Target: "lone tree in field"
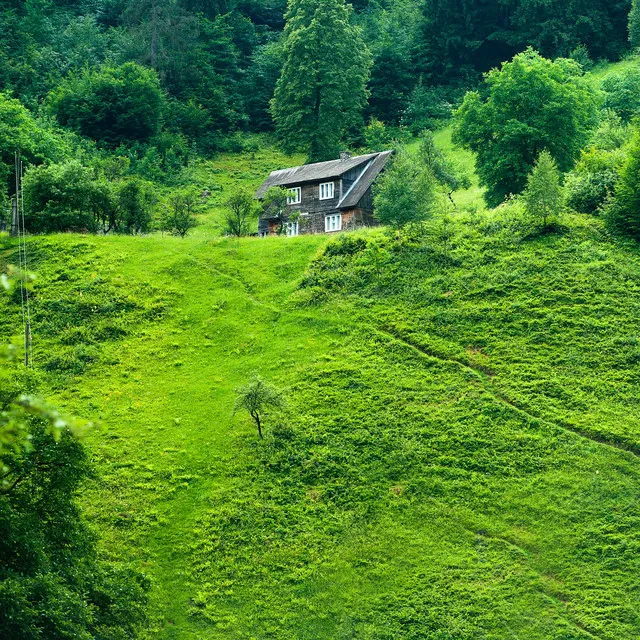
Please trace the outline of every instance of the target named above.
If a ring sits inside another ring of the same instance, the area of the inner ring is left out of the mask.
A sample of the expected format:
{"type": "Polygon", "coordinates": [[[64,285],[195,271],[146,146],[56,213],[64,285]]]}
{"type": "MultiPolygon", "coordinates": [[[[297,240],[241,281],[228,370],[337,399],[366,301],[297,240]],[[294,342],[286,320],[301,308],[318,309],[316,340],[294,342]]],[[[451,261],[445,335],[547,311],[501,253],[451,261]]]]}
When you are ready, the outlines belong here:
{"type": "Polygon", "coordinates": [[[342,0],[292,0],[286,18],[283,70],[277,84],[271,106],[276,128],[287,149],[306,152],[311,161],[333,159],[339,154],[342,140],[348,130],[361,125],[361,116],[368,94],[366,87],[371,65],[371,56],[362,38],[360,28],[350,23],[351,7],[342,0]]]}
{"type": "Polygon", "coordinates": [[[633,0],[631,11],[629,17],[629,41],[632,49],[640,49],[640,0],[633,0]]]}
{"type": "Polygon", "coordinates": [[[260,376],[254,376],[250,383],[236,389],[237,396],[234,407],[234,413],[240,410],[246,410],[256,424],[260,438],[263,439],[262,424],[265,412],[270,408],[283,408],[285,405],[284,397],[282,392],[266,382],[260,376]]]}
{"type": "Polygon", "coordinates": [[[250,223],[254,220],[257,210],[257,206],[256,202],[248,191],[240,190],[229,197],[225,202],[226,210],[224,220],[224,230],[228,234],[239,238],[249,233],[250,223]]]}
{"type": "Polygon", "coordinates": [[[527,212],[531,217],[543,217],[543,228],[547,227],[549,218],[554,217],[562,212],[564,205],[564,194],[560,179],[560,173],[551,154],[545,150],[540,155],[528,179],[528,183],[523,195],[527,212]]]}
{"type": "Polygon", "coordinates": [[[568,59],[547,60],[532,49],[528,49],[503,66],[486,74],[482,93],[477,91],[468,92],[462,105],[455,113],[454,128],[454,141],[477,154],[476,168],[482,184],[487,187],[486,199],[489,206],[499,206],[508,195],[521,193],[527,183],[527,177],[540,153],[546,149],[554,156],[561,171],[569,171],[587,142],[590,131],[598,116],[598,93],[583,75],[582,67],[576,62],[568,59]]]}
{"type": "Polygon", "coordinates": [[[174,234],[184,238],[190,230],[198,225],[198,222],[195,214],[198,208],[198,197],[194,191],[186,189],[177,191],[173,193],[169,200],[170,209],[168,219],[161,221],[164,229],[165,224],[170,231],[174,234]]]}
{"type": "Polygon", "coordinates": [[[391,226],[399,231],[408,224],[422,222],[430,217],[435,198],[435,177],[416,158],[405,152],[401,152],[394,159],[392,166],[383,174],[374,187],[374,202],[377,219],[383,224],[391,226]]]}

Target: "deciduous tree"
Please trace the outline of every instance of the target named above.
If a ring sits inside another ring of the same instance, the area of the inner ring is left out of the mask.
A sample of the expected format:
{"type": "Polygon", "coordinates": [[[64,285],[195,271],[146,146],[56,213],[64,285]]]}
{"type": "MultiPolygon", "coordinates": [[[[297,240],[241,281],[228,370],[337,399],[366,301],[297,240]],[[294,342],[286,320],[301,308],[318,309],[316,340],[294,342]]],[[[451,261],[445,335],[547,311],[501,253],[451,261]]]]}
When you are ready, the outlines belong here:
{"type": "Polygon", "coordinates": [[[236,389],[237,396],[234,407],[234,413],[240,410],[246,410],[249,414],[256,425],[260,439],[263,438],[262,428],[265,412],[271,409],[283,408],[285,405],[285,399],[282,391],[271,385],[258,376],[254,376],[252,380],[246,385],[236,389]]]}
{"type": "Polygon", "coordinates": [[[411,223],[422,222],[430,216],[435,199],[435,180],[432,175],[417,158],[402,150],[393,160],[392,164],[378,180],[374,188],[374,202],[377,219],[382,223],[393,227],[399,230],[411,223]]]}
{"type": "Polygon", "coordinates": [[[245,190],[239,190],[233,194],[226,200],[225,205],[226,210],[224,220],[224,228],[225,232],[232,236],[239,237],[246,235],[249,231],[250,225],[255,219],[257,211],[257,204],[251,193],[245,190]]]}
{"type": "Polygon", "coordinates": [[[493,70],[486,75],[484,92],[470,91],[455,116],[454,140],[477,154],[476,167],[482,183],[487,188],[486,197],[489,206],[497,206],[510,194],[519,194],[527,184],[527,177],[540,153],[547,148],[556,160],[560,171],[569,171],[588,139],[589,131],[597,120],[598,98],[596,91],[583,76],[580,65],[573,60],[563,59],[550,61],[529,49],[498,69],[493,70]]]}

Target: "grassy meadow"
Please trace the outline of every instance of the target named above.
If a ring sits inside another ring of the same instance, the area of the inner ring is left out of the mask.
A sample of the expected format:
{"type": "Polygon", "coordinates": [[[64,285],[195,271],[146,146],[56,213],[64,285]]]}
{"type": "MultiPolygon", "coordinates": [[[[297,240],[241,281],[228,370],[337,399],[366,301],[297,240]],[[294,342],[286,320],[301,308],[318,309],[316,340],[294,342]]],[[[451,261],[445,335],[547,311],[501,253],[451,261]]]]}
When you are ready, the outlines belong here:
{"type": "MultiPolygon", "coordinates": [[[[640,256],[637,249],[610,236],[599,219],[568,215],[545,234],[515,220],[507,206],[490,213],[476,207],[482,195],[477,180],[469,191],[454,195],[459,211],[398,239],[380,229],[341,235],[232,240],[218,236],[222,197],[231,186],[255,187],[268,171],[297,161],[268,148],[241,156],[222,156],[196,169],[214,194],[199,226],[186,240],[157,234],[143,237],[60,235],[29,238],[30,269],[38,274],[33,293],[34,385],[66,412],[97,422],[83,437],[97,472],[78,497],[106,556],[141,567],[152,580],[149,639],[432,640],[627,640],[640,636],[640,525],[637,507],[640,496],[640,256]],[[268,416],[263,442],[245,415],[233,414],[234,390],[255,372],[287,391],[288,409],[268,416]]],[[[20,344],[20,300],[16,296],[0,310],[0,333],[20,344]]],[[[450,130],[437,133],[437,142],[469,167],[474,158],[452,148],[450,130]]],[[[7,240],[0,248],[1,263],[16,262],[15,248],[7,240]]]]}

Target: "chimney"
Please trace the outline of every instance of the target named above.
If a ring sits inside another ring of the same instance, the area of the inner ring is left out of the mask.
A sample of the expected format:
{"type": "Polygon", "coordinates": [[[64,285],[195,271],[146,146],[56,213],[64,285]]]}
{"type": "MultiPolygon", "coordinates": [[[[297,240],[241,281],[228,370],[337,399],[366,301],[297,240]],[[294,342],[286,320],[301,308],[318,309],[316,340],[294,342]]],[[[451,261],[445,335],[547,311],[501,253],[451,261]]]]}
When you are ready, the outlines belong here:
{"type": "Polygon", "coordinates": [[[348,151],[344,151],[340,153],[340,160],[342,161],[346,161],[350,159],[351,157],[351,153],[348,151]]]}

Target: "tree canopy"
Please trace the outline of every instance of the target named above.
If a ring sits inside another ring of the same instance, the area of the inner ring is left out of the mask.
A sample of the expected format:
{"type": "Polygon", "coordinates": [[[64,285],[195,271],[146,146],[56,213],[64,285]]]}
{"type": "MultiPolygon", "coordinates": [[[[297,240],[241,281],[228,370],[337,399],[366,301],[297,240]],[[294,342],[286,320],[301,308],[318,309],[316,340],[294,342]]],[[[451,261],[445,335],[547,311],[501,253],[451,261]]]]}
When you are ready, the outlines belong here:
{"type": "Polygon", "coordinates": [[[367,96],[366,88],[371,62],[369,53],[358,28],[350,23],[350,9],[343,0],[294,0],[290,5],[284,35],[284,66],[276,87],[272,104],[272,110],[277,130],[289,150],[305,151],[311,160],[322,160],[336,157],[346,134],[360,123],[367,96]]]}
{"type": "Polygon", "coordinates": [[[486,75],[483,90],[469,92],[455,115],[454,140],[477,154],[476,167],[482,183],[487,188],[486,199],[491,206],[497,206],[510,194],[519,194],[526,187],[527,177],[540,153],[546,148],[556,160],[560,171],[569,171],[587,141],[590,130],[597,121],[598,107],[598,93],[584,78],[579,64],[570,59],[547,60],[531,48],[508,63],[486,75]]]}

